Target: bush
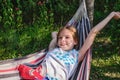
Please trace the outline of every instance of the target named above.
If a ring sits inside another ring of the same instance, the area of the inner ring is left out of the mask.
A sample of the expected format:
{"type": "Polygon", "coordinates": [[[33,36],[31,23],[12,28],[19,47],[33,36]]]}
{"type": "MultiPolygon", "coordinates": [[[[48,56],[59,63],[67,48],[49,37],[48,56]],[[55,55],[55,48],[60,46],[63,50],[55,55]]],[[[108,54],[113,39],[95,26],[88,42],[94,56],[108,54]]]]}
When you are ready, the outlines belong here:
{"type": "Polygon", "coordinates": [[[76,10],[78,5],[76,5],[77,1],[77,0],[37,0],[2,0],[1,2],[0,0],[1,5],[0,6],[0,30],[0,58],[1,60],[6,59],[15,58],[23,56],[28,54],[33,53],[37,51],[42,49],[47,48],[48,45],[51,39],[51,32],[58,29],[59,27],[57,26],[62,26],[66,24],[66,23],[72,16],[76,10]]]}

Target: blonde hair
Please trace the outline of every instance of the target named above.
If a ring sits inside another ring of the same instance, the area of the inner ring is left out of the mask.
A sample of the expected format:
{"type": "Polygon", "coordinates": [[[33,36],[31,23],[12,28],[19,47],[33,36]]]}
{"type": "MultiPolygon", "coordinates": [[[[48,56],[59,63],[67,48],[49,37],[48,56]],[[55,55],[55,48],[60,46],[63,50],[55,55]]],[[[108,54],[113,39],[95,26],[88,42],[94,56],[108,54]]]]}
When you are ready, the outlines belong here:
{"type": "MultiPolygon", "coordinates": [[[[79,44],[78,32],[77,31],[75,27],[73,26],[64,26],[66,27],[62,27],[59,31],[57,35],[57,41],[58,43],[58,39],[60,34],[64,29],[65,31],[65,29],[70,31],[74,40],[75,40],[77,44],[79,44]]],[[[75,45],[75,48],[78,48],[78,46],[79,45],[75,45]]]]}

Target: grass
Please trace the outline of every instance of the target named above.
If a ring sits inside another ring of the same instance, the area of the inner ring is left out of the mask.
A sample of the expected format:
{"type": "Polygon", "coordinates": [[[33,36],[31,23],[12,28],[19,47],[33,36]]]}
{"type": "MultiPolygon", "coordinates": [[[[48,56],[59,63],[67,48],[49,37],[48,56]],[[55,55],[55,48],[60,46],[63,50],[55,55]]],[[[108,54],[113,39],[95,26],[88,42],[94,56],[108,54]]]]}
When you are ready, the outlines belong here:
{"type": "Polygon", "coordinates": [[[108,58],[109,57],[101,58],[93,58],[91,69],[91,75],[90,73],[91,77],[90,76],[91,79],[92,80],[119,80],[120,78],[120,68],[119,70],[120,62],[120,57],[117,55],[115,54],[113,55],[108,58]]]}
{"type": "Polygon", "coordinates": [[[103,32],[105,33],[98,36],[97,37],[93,45],[93,57],[91,66],[90,79],[91,80],[120,80],[120,68],[119,70],[120,66],[120,54],[119,50],[120,48],[118,40],[119,39],[115,40],[117,38],[112,39],[114,38],[110,39],[112,38],[106,36],[105,38],[105,34],[107,33],[103,32]],[[112,42],[114,41],[117,43],[112,42]]]}

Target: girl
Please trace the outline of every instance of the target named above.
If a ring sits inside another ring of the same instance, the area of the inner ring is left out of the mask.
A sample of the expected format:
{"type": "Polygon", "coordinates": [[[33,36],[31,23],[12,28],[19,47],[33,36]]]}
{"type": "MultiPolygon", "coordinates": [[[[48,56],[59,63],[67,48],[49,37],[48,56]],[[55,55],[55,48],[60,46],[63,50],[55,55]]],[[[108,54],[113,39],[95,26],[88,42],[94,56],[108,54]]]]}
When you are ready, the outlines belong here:
{"type": "Polygon", "coordinates": [[[41,80],[47,79],[50,80],[68,80],[72,74],[74,70],[77,66],[77,65],[84,57],[85,53],[88,49],[92,45],[95,38],[95,37],[100,30],[104,28],[104,27],[112,18],[117,19],[119,19],[120,17],[120,12],[111,12],[107,17],[93,28],[92,29],[89,34],[81,49],[78,51],[74,48],[77,46],[78,42],[78,36],[75,28],[73,27],[64,27],[58,32],[57,39],[57,47],[53,50],[47,53],[47,54],[44,60],[40,66],[38,68],[34,69],[31,68],[25,65],[23,65],[21,64],[18,68],[20,74],[23,79],[29,79],[36,80],[34,79],[41,80]]]}

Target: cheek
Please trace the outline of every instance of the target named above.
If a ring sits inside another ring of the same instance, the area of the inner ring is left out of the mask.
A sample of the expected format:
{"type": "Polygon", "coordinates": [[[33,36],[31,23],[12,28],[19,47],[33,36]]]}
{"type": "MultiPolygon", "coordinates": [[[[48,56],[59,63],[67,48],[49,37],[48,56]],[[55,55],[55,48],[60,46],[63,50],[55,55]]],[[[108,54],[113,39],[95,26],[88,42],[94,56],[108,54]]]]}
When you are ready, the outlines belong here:
{"type": "Polygon", "coordinates": [[[69,42],[69,43],[73,45],[77,45],[77,42],[72,40],[69,42]]]}
{"type": "Polygon", "coordinates": [[[67,41],[70,43],[74,43],[76,42],[72,39],[67,41]]]}
{"type": "Polygon", "coordinates": [[[72,40],[70,40],[66,42],[70,45],[75,45],[75,42],[72,40]]]}

